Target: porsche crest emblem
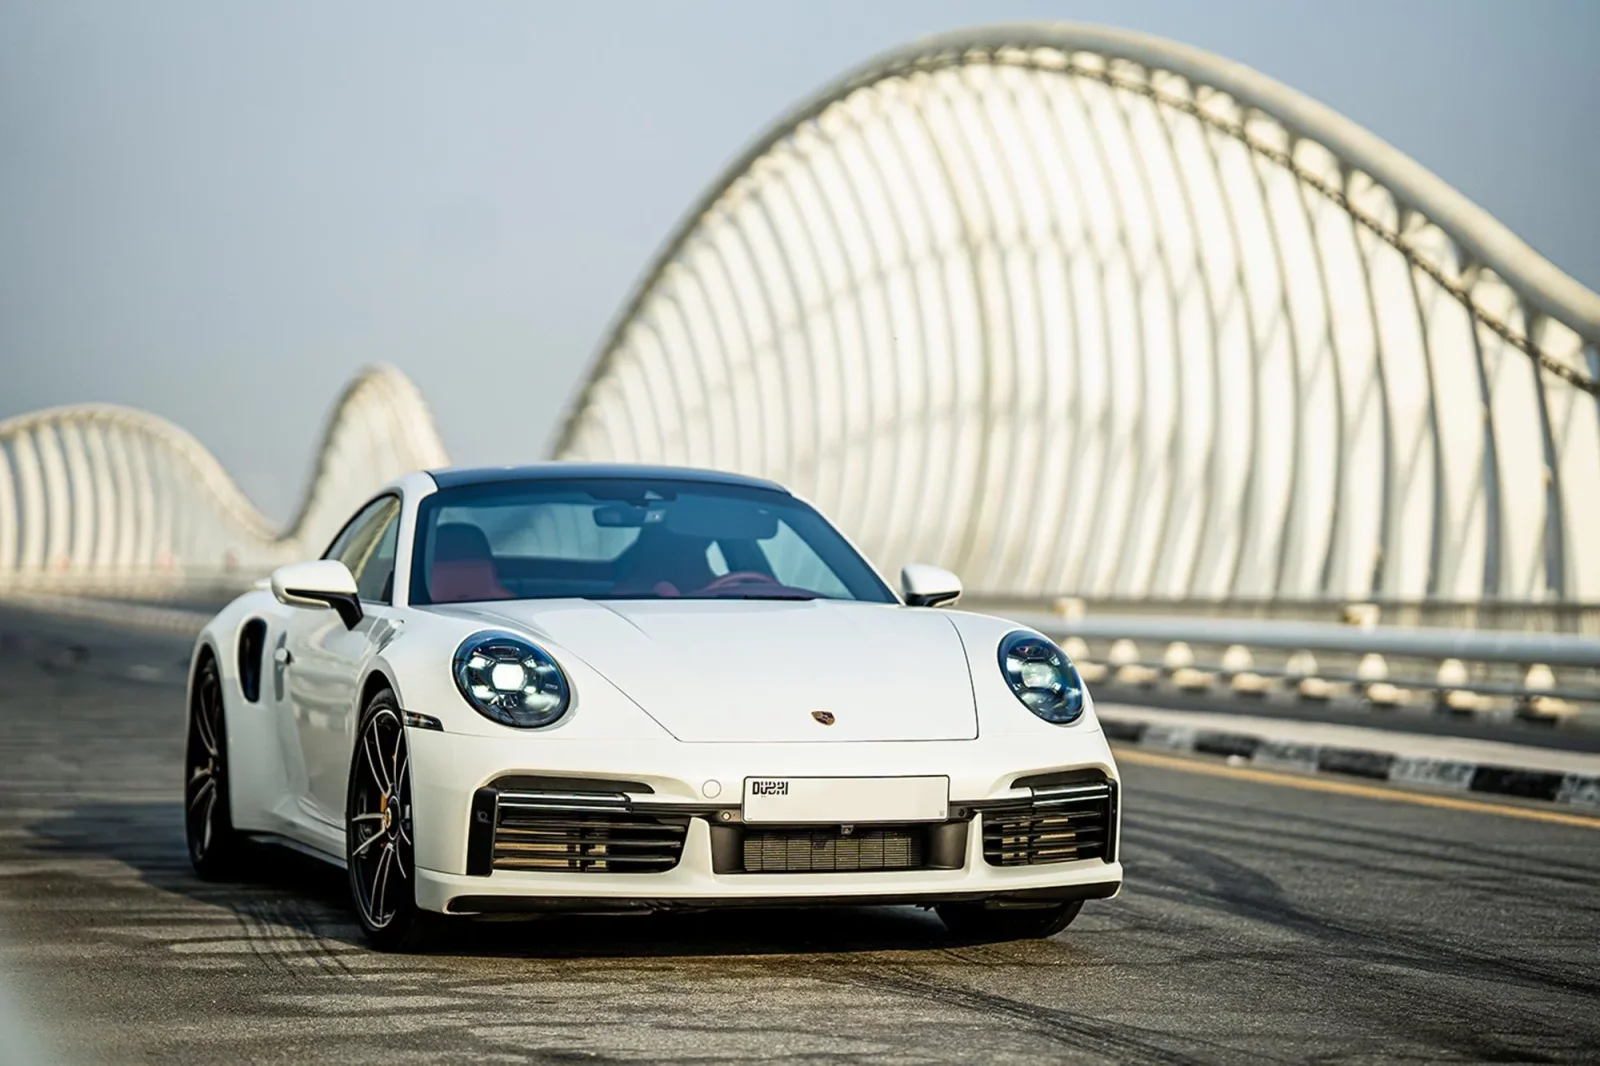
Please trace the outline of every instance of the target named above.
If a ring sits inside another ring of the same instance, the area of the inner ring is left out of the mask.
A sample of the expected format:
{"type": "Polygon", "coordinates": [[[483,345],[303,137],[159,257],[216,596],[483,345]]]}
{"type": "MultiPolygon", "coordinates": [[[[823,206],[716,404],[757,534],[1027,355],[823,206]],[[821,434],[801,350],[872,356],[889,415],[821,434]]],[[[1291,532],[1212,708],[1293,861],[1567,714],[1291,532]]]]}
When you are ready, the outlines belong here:
{"type": "Polygon", "coordinates": [[[822,710],[811,711],[811,715],[815,721],[824,726],[830,726],[834,724],[836,720],[835,716],[832,711],[822,710]]]}

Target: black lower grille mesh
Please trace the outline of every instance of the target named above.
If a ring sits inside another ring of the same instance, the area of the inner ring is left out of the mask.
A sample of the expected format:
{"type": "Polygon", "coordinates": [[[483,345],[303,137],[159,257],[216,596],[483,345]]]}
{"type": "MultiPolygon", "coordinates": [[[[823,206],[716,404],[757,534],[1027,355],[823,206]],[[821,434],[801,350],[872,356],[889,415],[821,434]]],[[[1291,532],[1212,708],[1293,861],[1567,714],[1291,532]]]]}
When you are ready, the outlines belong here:
{"type": "Polygon", "coordinates": [[[984,857],[988,864],[995,866],[1012,866],[1054,863],[1109,856],[1113,821],[1113,793],[1108,785],[1104,791],[1069,803],[1031,806],[1025,809],[988,811],[982,815],[984,857]]]}
{"type": "Polygon", "coordinates": [[[658,872],[674,868],[681,857],[689,819],[653,816],[622,812],[541,811],[501,806],[494,836],[493,865],[495,869],[552,872],[658,872]]]}
{"type": "Polygon", "coordinates": [[[925,836],[921,827],[882,827],[856,830],[847,835],[838,828],[816,829],[746,829],[742,840],[744,870],[751,873],[830,872],[921,869],[925,863],[925,836]]]}

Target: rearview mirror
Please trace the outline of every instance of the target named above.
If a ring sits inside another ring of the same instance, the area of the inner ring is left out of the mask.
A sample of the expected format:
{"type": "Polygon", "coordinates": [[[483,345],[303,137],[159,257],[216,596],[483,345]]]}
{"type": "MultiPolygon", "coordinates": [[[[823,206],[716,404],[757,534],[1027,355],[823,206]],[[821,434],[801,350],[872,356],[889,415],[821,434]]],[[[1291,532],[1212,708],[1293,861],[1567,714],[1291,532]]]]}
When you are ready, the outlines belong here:
{"type": "Polygon", "coordinates": [[[641,528],[645,524],[649,513],[645,507],[638,507],[622,502],[605,504],[595,507],[592,513],[595,526],[602,528],[641,528]]]}
{"type": "Polygon", "coordinates": [[[684,493],[675,501],[660,505],[664,515],[664,526],[667,532],[699,539],[728,540],[769,540],[778,534],[778,518],[766,508],[750,506],[747,501],[684,493]]]}
{"type": "Polygon", "coordinates": [[[275,570],[271,576],[271,588],[277,600],[285,605],[308,607],[332,607],[347,627],[353,629],[362,617],[356,582],[349,568],[339,560],[327,559],[289,564],[275,570]]]}
{"type": "Polygon", "coordinates": [[[962,585],[958,576],[948,570],[928,564],[912,563],[904,566],[901,572],[901,586],[903,598],[908,606],[934,607],[952,604],[962,595],[962,585]]]}

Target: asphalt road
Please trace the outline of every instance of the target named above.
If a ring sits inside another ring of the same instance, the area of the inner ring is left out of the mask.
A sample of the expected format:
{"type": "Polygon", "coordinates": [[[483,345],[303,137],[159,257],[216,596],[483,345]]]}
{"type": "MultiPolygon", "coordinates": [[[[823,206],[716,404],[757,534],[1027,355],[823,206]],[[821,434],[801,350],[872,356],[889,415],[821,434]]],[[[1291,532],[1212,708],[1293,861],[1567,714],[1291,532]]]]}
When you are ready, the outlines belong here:
{"type": "MultiPolygon", "coordinates": [[[[1125,764],[1127,889],[1119,899],[1089,904],[1073,927],[1052,941],[986,946],[953,941],[933,916],[910,908],[540,920],[471,926],[449,952],[417,957],[382,956],[363,948],[337,872],[289,853],[265,855],[251,883],[217,886],[196,881],[185,863],[178,796],[184,643],[0,613],[0,1028],[7,1022],[4,988],[63,1062],[333,1063],[824,1062],[1540,1062],[1600,1059],[1600,839],[1597,828],[1406,803],[1404,794],[1342,795],[1131,760],[1125,764]]],[[[14,1061],[22,1045],[0,1030],[0,1062],[14,1061]]]]}

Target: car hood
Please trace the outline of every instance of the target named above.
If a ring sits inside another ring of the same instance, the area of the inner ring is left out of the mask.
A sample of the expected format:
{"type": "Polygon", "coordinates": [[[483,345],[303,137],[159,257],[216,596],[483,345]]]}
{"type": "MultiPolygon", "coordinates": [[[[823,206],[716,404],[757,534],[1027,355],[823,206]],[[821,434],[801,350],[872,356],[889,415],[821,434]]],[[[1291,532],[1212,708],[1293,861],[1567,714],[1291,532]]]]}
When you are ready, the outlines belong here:
{"type": "Polygon", "coordinates": [[[675,737],[686,742],[800,742],[957,740],[977,737],[977,714],[965,649],[953,624],[938,612],[883,605],[830,601],[604,601],[526,601],[450,609],[452,613],[545,636],[601,673],[675,737]]]}

